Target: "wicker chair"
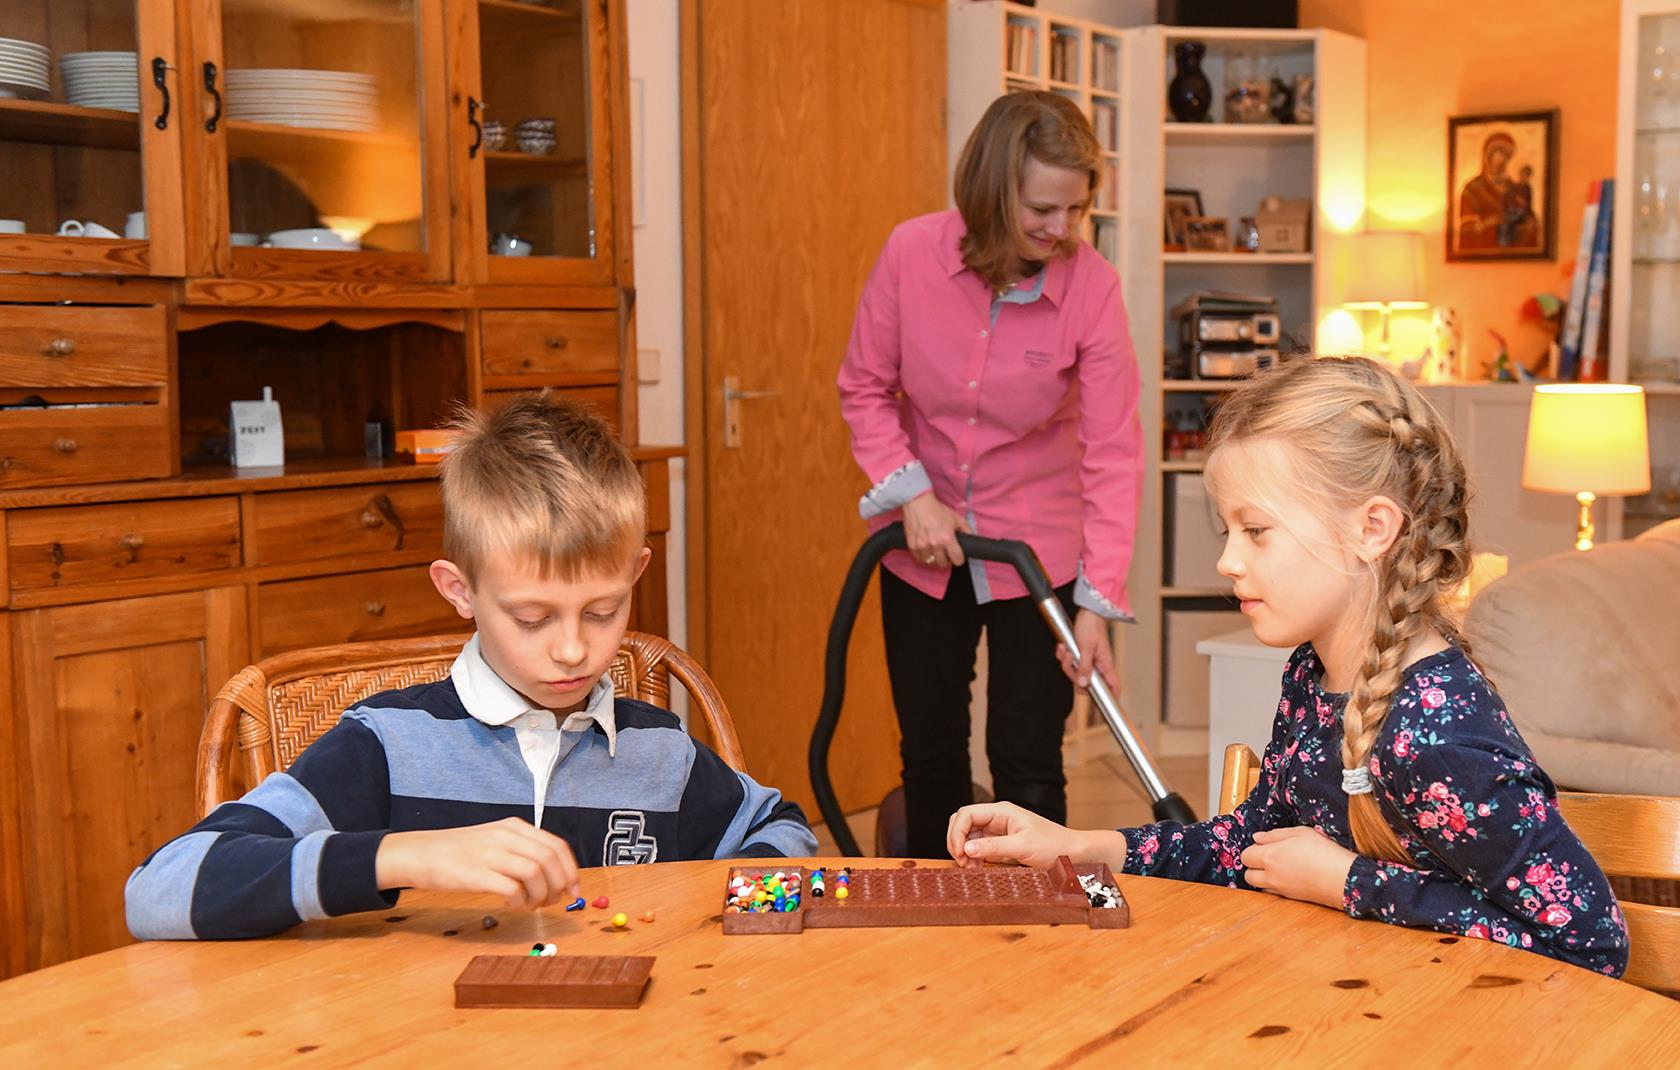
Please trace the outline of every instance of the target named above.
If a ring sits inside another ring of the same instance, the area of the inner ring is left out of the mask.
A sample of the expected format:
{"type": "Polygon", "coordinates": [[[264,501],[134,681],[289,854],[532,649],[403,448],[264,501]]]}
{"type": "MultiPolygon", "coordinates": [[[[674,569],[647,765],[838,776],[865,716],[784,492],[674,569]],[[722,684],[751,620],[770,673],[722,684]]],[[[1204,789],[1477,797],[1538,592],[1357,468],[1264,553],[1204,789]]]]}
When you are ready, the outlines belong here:
{"type": "MultiPolygon", "coordinates": [[[[306,747],[336,723],[344,710],[362,698],[383,691],[437,680],[446,676],[467,637],[460,635],[338,645],[283,653],[242,669],[223,686],[212,703],[200,738],[196,774],[196,801],[200,818],[239,792],[236,786],[252,787],[272,772],[288,767],[306,747]],[[235,769],[235,749],[243,754],[242,767],[235,769]]],[[[627,632],[609,672],[618,695],[668,707],[671,675],[690,693],[694,710],[707,727],[710,745],[734,770],[746,771],[738,737],[720,692],[697,663],[668,640],[643,633],[627,632]]]]}
{"type": "MultiPolygon", "coordinates": [[[[1560,812],[1605,872],[1619,900],[1629,929],[1631,954],[1624,981],[1667,994],[1680,993],[1680,903],[1676,902],[1676,881],[1680,879],[1680,798],[1562,792],[1557,795],[1560,812]]],[[[1242,743],[1227,746],[1219,800],[1219,813],[1229,813],[1251,793],[1261,771],[1255,753],[1242,743]]]]}

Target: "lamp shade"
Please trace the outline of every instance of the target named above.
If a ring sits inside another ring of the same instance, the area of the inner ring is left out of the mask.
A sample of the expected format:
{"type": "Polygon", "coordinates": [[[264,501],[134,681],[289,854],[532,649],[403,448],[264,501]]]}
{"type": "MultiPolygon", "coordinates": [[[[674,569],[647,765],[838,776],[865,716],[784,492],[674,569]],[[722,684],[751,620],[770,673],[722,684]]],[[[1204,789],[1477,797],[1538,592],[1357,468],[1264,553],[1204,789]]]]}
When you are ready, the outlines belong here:
{"type": "Polygon", "coordinates": [[[1344,304],[1353,307],[1424,308],[1423,257],[1423,236],[1418,232],[1368,231],[1347,236],[1346,257],[1347,282],[1344,304]]]}
{"type": "Polygon", "coordinates": [[[1585,491],[1600,495],[1645,494],[1651,487],[1645,395],[1642,387],[1617,384],[1562,384],[1537,386],[1532,401],[1521,485],[1530,490],[1574,494],[1585,491]]]}

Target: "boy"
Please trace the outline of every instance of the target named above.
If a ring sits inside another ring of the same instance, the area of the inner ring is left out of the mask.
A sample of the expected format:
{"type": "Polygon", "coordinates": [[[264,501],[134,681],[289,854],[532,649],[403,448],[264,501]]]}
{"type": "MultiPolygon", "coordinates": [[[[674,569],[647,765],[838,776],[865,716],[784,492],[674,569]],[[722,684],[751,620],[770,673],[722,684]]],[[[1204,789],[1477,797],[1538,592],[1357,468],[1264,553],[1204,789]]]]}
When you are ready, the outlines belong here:
{"type": "Polygon", "coordinates": [[[687,737],[673,713],[615,696],[607,673],[625,631],[632,589],[652,554],[645,546],[645,490],[628,454],[599,419],[567,403],[527,395],[492,415],[471,415],[442,471],[445,559],[433,563],[430,576],[442,596],[478,628],[444,680],[372,696],[355,706],[291,765],[155,852],[126,882],[127,922],[136,938],[245,938],[271,934],[308,919],[392,907],[403,887],[499,894],[514,908],[541,908],[579,895],[577,867],[735,856],[809,855],[817,845],[799,810],[687,737]]]}

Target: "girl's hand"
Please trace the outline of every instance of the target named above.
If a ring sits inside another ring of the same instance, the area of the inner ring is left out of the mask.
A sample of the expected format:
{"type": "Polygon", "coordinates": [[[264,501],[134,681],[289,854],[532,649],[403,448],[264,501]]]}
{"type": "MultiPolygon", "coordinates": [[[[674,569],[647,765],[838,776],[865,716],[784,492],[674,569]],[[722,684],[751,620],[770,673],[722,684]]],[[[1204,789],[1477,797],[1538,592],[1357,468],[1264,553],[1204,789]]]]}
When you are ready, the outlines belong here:
{"type": "Polygon", "coordinates": [[[963,867],[982,865],[987,862],[1010,862],[1039,867],[1049,867],[1062,854],[1080,862],[1085,844],[1083,834],[1060,825],[1011,803],[1000,802],[965,806],[952,815],[948,827],[948,850],[963,867]]]}
{"type": "Polygon", "coordinates": [[[1081,688],[1089,687],[1092,668],[1098,671],[1117,699],[1119,689],[1112,662],[1112,652],[1107,621],[1099,615],[1087,609],[1079,609],[1073,624],[1075,640],[1082,654],[1081,660],[1076,664],[1065,645],[1057,644],[1057,656],[1065,673],[1081,688]]]}
{"type": "Polygon", "coordinates": [[[503,897],[510,909],[536,909],[579,896],[578,865],[566,841],[521,819],[512,817],[485,824],[458,828],[390,833],[381,840],[374,860],[379,889],[410,887],[418,889],[486,893],[503,897]]]}
{"type": "Polygon", "coordinates": [[[964,556],[956,540],[956,532],[972,533],[972,528],[961,514],[940,502],[930,490],[907,502],[902,511],[908,549],[922,564],[937,567],[956,567],[964,564],[964,556]]]}
{"type": "Polygon", "coordinates": [[[1316,828],[1295,826],[1255,832],[1253,845],[1242,851],[1241,859],[1246,869],[1244,876],[1250,886],[1291,898],[1320,904],[1338,910],[1344,910],[1344,894],[1349,871],[1357,855],[1341,847],[1316,828]]]}

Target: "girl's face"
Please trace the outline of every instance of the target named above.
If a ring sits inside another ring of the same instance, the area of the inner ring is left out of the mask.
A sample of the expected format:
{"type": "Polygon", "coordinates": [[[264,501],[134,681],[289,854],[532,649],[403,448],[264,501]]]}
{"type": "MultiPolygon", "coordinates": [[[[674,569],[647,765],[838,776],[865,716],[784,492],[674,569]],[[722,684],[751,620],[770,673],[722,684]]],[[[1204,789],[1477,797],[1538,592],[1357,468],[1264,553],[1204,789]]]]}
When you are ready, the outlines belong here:
{"type": "Polygon", "coordinates": [[[1353,535],[1358,532],[1354,516],[1338,514],[1325,523],[1323,505],[1277,490],[1289,485],[1279,474],[1291,471],[1285,446],[1272,441],[1234,442],[1221,447],[1218,455],[1216,505],[1226,541],[1216,568],[1233,582],[1235,593],[1258,638],[1269,646],[1289,648],[1310,641],[1324,659],[1334,650],[1353,649],[1366,639],[1373,573],[1355,552],[1353,535]]]}
{"type": "Polygon", "coordinates": [[[1046,164],[1028,155],[1024,166],[1019,193],[1019,204],[1016,222],[1021,244],[1020,256],[1027,261],[1043,261],[1056,254],[1058,249],[1077,240],[1090,195],[1088,174],[1084,171],[1046,164]]]}

